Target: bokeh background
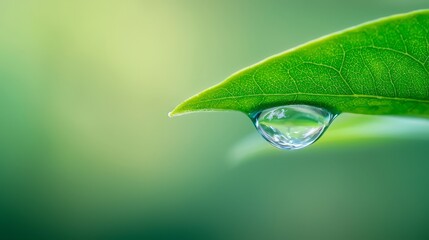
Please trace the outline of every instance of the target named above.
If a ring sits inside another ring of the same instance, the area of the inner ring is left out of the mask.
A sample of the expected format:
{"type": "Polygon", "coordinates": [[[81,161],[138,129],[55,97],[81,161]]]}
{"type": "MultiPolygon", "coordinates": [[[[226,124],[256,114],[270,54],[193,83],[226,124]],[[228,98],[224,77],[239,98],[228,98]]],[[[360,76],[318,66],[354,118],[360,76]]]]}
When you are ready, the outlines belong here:
{"type": "MultiPolygon", "coordinates": [[[[234,72],[269,56],[329,33],[384,16],[429,7],[427,0],[297,1],[218,1],[78,0],[69,1],[43,0],[0,0],[0,239],[289,239],[429,239],[429,178],[428,137],[378,135],[353,137],[352,133],[344,135],[349,140],[321,141],[301,151],[285,152],[272,148],[256,136],[254,128],[245,115],[234,112],[200,113],[169,119],[166,114],[184,99],[222,80],[234,72]]],[[[386,132],[404,131],[404,124],[393,124],[386,132]]]]}

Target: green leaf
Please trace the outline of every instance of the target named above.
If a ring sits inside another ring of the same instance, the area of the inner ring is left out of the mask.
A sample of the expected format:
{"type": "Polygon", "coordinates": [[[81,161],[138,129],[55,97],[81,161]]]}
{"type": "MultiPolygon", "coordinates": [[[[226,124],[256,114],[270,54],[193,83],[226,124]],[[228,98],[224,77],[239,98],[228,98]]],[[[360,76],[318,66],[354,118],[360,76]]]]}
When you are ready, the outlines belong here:
{"type": "Polygon", "coordinates": [[[429,10],[421,10],[405,14],[396,15],[374,21],[323,37],[269,58],[234,74],[221,83],[206,90],[188,99],[175,108],[169,115],[173,116],[195,111],[234,110],[249,114],[259,110],[281,105],[298,104],[305,104],[323,107],[337,113],[344,112],[366,114],[410,115],[414,116],[429,117],[429,10]]]}

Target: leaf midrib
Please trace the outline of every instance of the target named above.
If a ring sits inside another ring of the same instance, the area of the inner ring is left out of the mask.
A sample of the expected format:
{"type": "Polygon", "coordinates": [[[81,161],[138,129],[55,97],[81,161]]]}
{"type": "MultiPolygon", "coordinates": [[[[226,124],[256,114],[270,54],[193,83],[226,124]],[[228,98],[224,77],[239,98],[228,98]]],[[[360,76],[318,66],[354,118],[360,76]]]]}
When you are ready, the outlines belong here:
{"type": "Polygon", "coordinates": [[[290,93],[288,94],[252,94],[237,96],[231,96],[205,100],[201,100],[198,102],[212,102],[229,99],[233,99],[263,96],[261,97],[270,96],[296,96],[300,95],[305,96],[313,96],[334,97],[338,97],[342,98],[346,97],[365,98],[371,99],[388,100],[402,101],[411,102],[429,103],[429,98],[428,100],[420,99],[405,98],[393,97],[380,96],[374,95],[352,94],[348,95],[342,94],[327,94],[305,93],[290,93]]]}

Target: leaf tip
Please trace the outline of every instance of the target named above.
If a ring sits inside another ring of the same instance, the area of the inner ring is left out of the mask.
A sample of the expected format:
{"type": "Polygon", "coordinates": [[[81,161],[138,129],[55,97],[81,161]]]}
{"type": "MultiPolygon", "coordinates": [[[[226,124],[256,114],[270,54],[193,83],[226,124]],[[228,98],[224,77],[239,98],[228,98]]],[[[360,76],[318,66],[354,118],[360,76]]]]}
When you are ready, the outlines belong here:
{"type": "Polygon", "coordinates": [[[187,113],[192,112],[192,109],[189,109],[188,106],[189,100],[193,98],[192,96],[191,98],[184,101],[178,105],[171,111],[168,114],[169,117],[172,118],[174,117],[183,115],[187,113]]]}
{"type": "Polygon", "coordinates": [[[168,117],[171,118],[182,115],[183,113],[182,114],[180,110],[177,109],[183,104],[179,104],[181,105],[176,106],[172,111],[168,112],[168,117]]]}
{"type": "Polygon", "coordinates": [[[213,110],[213,107],[204,105],[205,104],[201,104],[204,100],[207,93],[210,93],[210,88],[193,96],[185,100],[175,107],[172,111],[168,113],[169,118],[184,115],[190,113],[200,111],[209,111],[213,110]]]}
{"type": "Polygon", "coordinates": [[[168,117],[171,118],[183,115],[190,112],[185,111],[177,110],[179,106],[177,107],[171,111],[169,112],[168,113],[168,117]]]}

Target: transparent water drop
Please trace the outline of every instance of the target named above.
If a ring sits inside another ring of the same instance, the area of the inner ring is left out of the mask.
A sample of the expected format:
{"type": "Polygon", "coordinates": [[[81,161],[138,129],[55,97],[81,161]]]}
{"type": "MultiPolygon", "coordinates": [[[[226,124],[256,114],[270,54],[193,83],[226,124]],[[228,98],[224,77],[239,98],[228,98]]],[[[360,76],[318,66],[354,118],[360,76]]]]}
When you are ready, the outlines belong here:
{"type": "Polygon", "coordinates": [[[336,116],[336,115],[322,108],[306,105],[287,105],[272,108],[261,111],[253,115],[252,120],[259,133],[270,143],[277,148],[289,150],[304,148],[315,142],[325,131],[336,116]]]}

